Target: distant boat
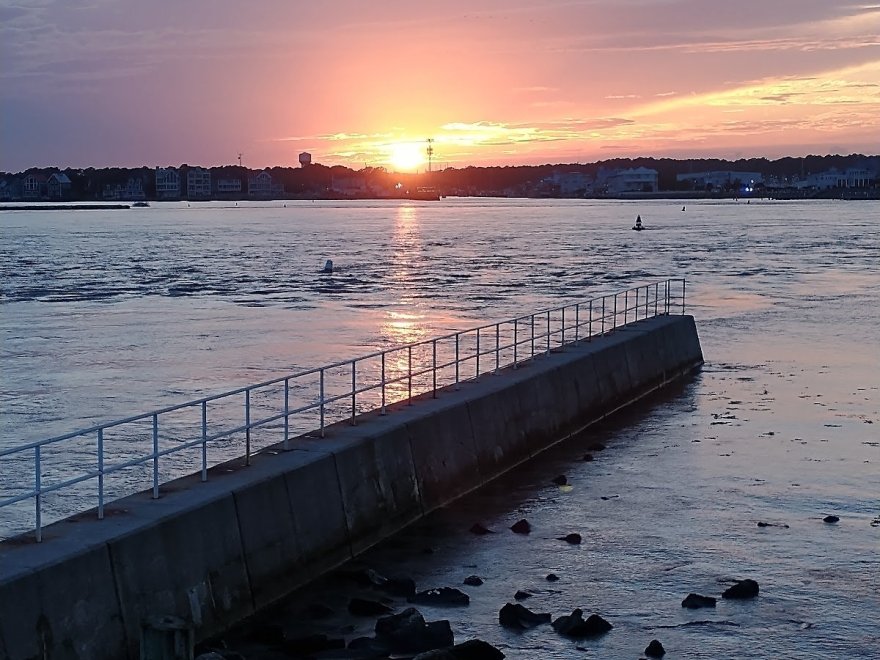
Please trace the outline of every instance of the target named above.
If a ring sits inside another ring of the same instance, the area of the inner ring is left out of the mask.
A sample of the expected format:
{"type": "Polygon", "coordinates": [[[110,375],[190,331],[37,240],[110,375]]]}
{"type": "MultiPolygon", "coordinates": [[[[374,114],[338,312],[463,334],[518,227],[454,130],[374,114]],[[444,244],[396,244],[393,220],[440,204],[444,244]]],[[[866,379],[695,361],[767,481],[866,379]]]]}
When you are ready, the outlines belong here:
{"type": "Polygon", "coordinates": [[[150,207],[150,206],[149,202],[145,201],[136,201],[132,203],[132,207],[142,208],[143,207],[150,207]]]}

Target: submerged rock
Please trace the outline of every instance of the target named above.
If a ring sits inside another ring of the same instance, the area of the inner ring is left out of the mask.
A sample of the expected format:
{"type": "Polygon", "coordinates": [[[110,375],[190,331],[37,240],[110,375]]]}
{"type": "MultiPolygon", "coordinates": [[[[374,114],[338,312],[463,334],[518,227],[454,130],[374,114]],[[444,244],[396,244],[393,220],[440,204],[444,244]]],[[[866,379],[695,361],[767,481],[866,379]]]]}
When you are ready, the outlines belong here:
{"type": "Polygon", "coordinates": [[[531,628],[545,623],[549,623],[551,619],[551,613],[539,613],[533,612],[518,603],[516,604],[507,603],[499,612],[499,621],[500,625],[506,628],[518,629],[522,630],[531,628]]]}
{"type": "Polygon", "coordinates": [[[665,650],[662,644],[659,640],[653,639],[646,648],[644,652],[646,656],[651,657],[659,658],[665,655],[665,650]]]}
{"type": "Polygon", "coordinates": [[[469,531],[476,535],[484,535],[489,534],[494,532],[486,527],[480,523],[476,523],[472,525],[469,531]]]}
{"type": "Polygon", "coordinates": [[[532,597],[532,594],[528,592],[522,590],[518,590],[514,595],[514,599],[518,601],[527,599],[532,597]]]}
{"type": "Polygon", "coordinates": [[[580,534],[576,533],[571,533],[563,537],[558,537],[557,540],[565,541],[570,544],[581,544],[582,538],[580,534]]]}
{"type": "Polygon", "coordinates": [[[729,599],[747,599],[755,597],[759,594],[759,586],[757,582],[751,579],[745,579],[738,582],[730,587],[722,593],[722,598],[729,599]]]}
{"type": "Polygon", "coordinates": [[[531,526],[529,522],[525,519],[521,519],[509,528],[515,533],[520,534],[529,534],[531,530],[531,526]]]}
{"type": "Polygon", "coordinates": [[[840,521],[839,517],[835,515],[829,515],[825,517],[824,516],[823,521],[826,523],[835,523],[840,521]]]}
{"type": "Polygon", "coordinates": [[[475,575],[472,575],[465,578],[463,582],[465,585],[472,586],[481,586],[484,582],[480,577],[475,575]]]}
{"type": "Polygon", "coordinates": [[[716,607],[717,598],[690,593],[683,599],[681,606],[690,609],[694,609],[710,607],[716,607]]]}
{"type": "Polygon", "coordinates": [[[419,592],[409,597],[408,601],[412,603],[440,606],[460,606],[469,604],[469,596],[465,593],[457,589],[449,587],[441,587],[419,592]]]}
{"type": "Polygon", "coordinates": [[[560,579],[556,574],[552,573],[551,573],[546,576],[546,581],[551,582],[555,582],[559,580],[560,579]]]}
{"type": "Polygon", "coordinates": [[[585,621],[583,618],[581,609],[575,609],[571,615],[565,615],[558,618],[552,622],[553,628],[560,634],[574,638],[580,638],[597,636],[606,633],[614,627],[611,624],[600,616],[595,614],[590,615],[585,621]]]}
{"type": "Polygon", "coordinates": [[[585,462],[591,462],[595,460],[595,457],[590,453],[586,453],[585,455],[584,453],[582,460],[585,462]]]}
{"type": "Polygon", "coordinates": [[[554,477],[552,481],[555,485],[559,486],[563,486],[567,484],[568,482],[567,477],[564,475],[559,475],[555,477],[554,477]]]}

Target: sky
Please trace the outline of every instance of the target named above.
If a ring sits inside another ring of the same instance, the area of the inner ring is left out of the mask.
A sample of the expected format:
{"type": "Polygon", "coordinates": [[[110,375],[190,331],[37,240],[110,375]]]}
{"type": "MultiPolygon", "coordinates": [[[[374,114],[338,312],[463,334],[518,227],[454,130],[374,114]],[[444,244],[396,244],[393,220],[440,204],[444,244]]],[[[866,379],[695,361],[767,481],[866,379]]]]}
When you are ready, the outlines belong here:
{"type": "Polygon", "coordinates": [[[880,1],[869,0],[320,0],[0,0],[0,170],[17,172],[31,166],[86,167],[236,164],[239,154],[245,167],[295,166],[302,150],[322,164],[423,171],[428,138],[433,140],[433,167],[589,162],[619,157],[778,157],[814,154],[880,153],[880,1]]]}

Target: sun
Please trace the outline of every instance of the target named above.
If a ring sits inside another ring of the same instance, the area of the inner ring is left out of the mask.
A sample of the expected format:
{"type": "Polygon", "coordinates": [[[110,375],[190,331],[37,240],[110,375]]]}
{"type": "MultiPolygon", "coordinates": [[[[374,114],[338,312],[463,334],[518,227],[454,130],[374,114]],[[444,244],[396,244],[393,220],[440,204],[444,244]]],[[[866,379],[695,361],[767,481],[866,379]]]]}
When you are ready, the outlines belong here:
{"type": "Polygon", "coordinates": [[[389,145],[389,150],[388,161],[396,170],[404,172],[416,170],[421,165],[425,162],[425,152],[421,143],[413,142],[401,142],[389,145]]]}

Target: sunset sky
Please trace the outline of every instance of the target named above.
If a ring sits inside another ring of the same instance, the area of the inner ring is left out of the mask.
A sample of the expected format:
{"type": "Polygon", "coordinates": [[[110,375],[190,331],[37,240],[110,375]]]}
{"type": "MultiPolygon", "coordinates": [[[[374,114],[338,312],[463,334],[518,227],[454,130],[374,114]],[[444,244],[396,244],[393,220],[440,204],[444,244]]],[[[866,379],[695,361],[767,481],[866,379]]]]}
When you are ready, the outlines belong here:
{"type": "Polygon", "coordinates": [[[299,152],[310,151],[316,163],[423,169],[424,140],[434,138],[436,164],[453,166],[592,161],[615,157],[738,157],[880,152],[880,3],[870,0],[413,0],[249,0],[0,0],[0,170],[19,171],[31,166],[222,165],[236,163],[240,151],[245,166],[296,165],[299,152]]]}

